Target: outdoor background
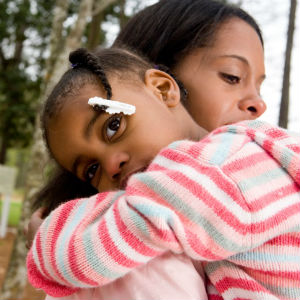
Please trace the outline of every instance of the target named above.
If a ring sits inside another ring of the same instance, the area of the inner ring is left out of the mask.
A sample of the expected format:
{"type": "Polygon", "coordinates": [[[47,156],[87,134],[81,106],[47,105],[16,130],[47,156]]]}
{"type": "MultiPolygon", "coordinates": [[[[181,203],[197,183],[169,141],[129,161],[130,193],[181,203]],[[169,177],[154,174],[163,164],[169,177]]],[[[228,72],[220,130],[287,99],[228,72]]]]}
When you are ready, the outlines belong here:
{"type": "MultiPolygon", "coordinates": [[[[47,94],[68,66],[67,58],[70,51],[82,46],[92,49],[99,45],[110,46],[120,29],[130,17],[147,5],[155,4],[156,0],[0,0],[0,164],[8,166],[16,169],[15,187],[11,199],[7,233],[0,241],[0,282],[1,286],[0,299],[44,299],[44,294],[31,288],[26,279],[25,257],[27,252],[23,232],[23,228],[31,214],[31,205],[35,194],[46,181],[51,169],[38,124],[38,111],[47,94]]],[[[300,135],[300,5],[297,6],[297,0],[231,0],[226,1],[239,5],[250,13],[257,21],[261,27],[265,43],[266,72],[267,78],[262,87],[262,95],[267,105],[267,111],[260,119],[283,126],[300,135]]],[[[5,174],[0,175],[0,210],[3,206],[4,191],[1,196],[1,180],[5,174]]]]}

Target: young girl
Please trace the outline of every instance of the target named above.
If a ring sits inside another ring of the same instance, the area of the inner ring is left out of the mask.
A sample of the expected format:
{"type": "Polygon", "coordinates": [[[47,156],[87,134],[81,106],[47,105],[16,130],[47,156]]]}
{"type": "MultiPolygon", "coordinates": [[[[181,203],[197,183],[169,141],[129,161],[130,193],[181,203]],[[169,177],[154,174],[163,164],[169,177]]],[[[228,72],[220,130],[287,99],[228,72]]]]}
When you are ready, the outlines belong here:
{"type": "MultiPolygon", "coordinates": [[[[129,21],[116,40],[116,46],[124,44],[141,53],[163,70],[166,70],[165,66],[182,81],[188,94],[184,104],[186,108],[198,124],[209,131],[225,124],[229,124],[243,120],[258,118],[267,109],[260,95],[260,87],[265,76],[263,43],[260,30],[253,18],[240,8],[211,0],[165,0],[146,8],[129,21]]],[[[64,170],[59,170],[57,175],[53,179],[41,192],[37,200],[38,205],[44,204],[49,212],[63,201],[80,197],[85,197],[96,193],[95,189],[79,180],[64,170]]]]}
{"type": "Polygon", "coordinates": [[[189,116],[180,101],[181,93],[172,76],[153,68],[140,58],[124,50],[110,49],[98,53],[97,58],[81,49],[70,56],[74,69],[67,71],[48,99],[44,115],[45,134],[50,151],[60,165],[100,190],[125,188],[125,190],[102,193],[89,198],[70,201],[56,209],[43,223],[36,237],[28,256],[28,275],[32,284],[55,296],[71,295],[80,288],[102,286],[159,256],[171,252],[178,254],[184,253],[193,259],[204,261],[208,296],[217,299],[299,299],[300,254],[299,250],[300,228],[300,151],[299,142],[282,130],[260,122],[250,121],[219,128],[209,135],[189,116]],[[123,110],[112,115],[108,110],[112,105],[105,101],[93,107],[87,103],[96,97],[110,99],[118,105],[124,103],[135,109],[128,115],[123,110]],[[180,139],[186,140],[170,143],[180,139]]]}

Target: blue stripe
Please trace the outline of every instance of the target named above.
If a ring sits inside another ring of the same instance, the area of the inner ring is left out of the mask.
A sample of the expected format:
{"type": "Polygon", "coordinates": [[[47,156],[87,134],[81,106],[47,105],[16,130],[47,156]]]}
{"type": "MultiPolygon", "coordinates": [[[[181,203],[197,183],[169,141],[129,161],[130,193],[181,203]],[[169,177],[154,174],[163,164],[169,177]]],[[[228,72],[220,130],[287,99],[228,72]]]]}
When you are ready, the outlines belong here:
{"type": "MultiPolygon", "coordinates": [[[[227,250],[233,252],[246,251],[245,247],[235,243],[227,237],[225,238],[223,234],[218,231],[214,225],[201,215],[196,213],[188,204],[183,201],[171,191],[169,191],[166,187],[161,185],[161,184],[146,173],[142,173],[144,174],[139,174],[139,180],[145,184],[152,190],[158,194],[177,211],[183,214],[190,220],[199,226],[200,226],[222,247],[227,250]]],[[[156,210],[152,209],[147,210],[145,207],[145,213],[154,214],[152,215],[157,216],[156,210]]],[[[164,211],[162,211],[161,216],[167,218],[171,216],[164,211]]],[[[172,226],[174,221],[173,217],[168,219],[168,224],[172,226]]],[[[158,206],[157,212],[161,209],[161,205],[153,203],[153,206],[156,205],[158,206]]],[[[199,237],[200,241],[202,239],[199,237]]]]}
{"type": "MultiPolygon", "coordinates": [[[[103,264],[99,257],[102,253],[98,253],[96,249],[93,247],[96,245],[94,245],[92,237],[95,232],[92,232],[92,230],[86,230],[83,237],[84,245],[85,256],[88,262],[90,267],[97,273],[105,277],[106,278],[118,278],[125,274],[119,273],[117,273],[110,270],[103,264]]],[[[112,198],[110,202],[111,204],[117,200],[123,193],[124,195],[124,191],[120,191],[116,193],[115,194],[113,198],[112,198]]],[[[108,253],[104,254],[108,256],[108,253]]],[[[98,235],[98,231],[96,234],[98,235]]]]}
{"type": "Polygon", "coordinates": [[[295,153],[291,151],[286,149],[281,155],[280,160],[280,162],[283,167],[288,170],[290,164],[295,154],[295,153]]]}
{"type": "Polygon", "coordinates": [[[239,182],[238,181],[238,185],[242,191],[243,192],[244,192],[254,187],[257,187],[262,185],[269,184],[270,181],[280,177],[286,176],[286,172],[282,169],[280,168],[276,168],[276,169],[269,171],[269,170],[266,172],[257,176],[250,178],[248,178],[239,182]]]}
{"type": "Polygon", "coordinates": [[[80,206],[76,207],[76,212],[68,226],[65,226],[60,237],[58,241],[57,240],[58,245],[56,253],[56,261],[60,271],[67,281],[73,284],[78,287],[86,287],[86,285],[82,284],[75,280],[75,282],[72,278],[69,273],[71,271],[68,271],[64,262],[64,257],[68,257],[68,247],[69,243],[68,242],[74,230],[77,226],[83,219],[85,215],[85,213],[86,207],[88,203],[87,201],[83,201],[80,206]]]}
{"type": "Polygon", "coordinates": [[[229,154],[232,147],[233,141],[234,141],[235,133],[232,132],[234,128],[233,129],[232,127],[231,132],[227,132],[220,135],[221,139],[220,140],[219,145],[212,157],[210,158],[210,162],[215,165],[219,165],[223,163],[227,158],[229,154]]]}
{"type": "Polygon", "coordinates": [[[300,255],[283,254],[279,254],[267,252],[257,252],[250,251],[245,253],[241,253],[228,257],[232,261],[237,261],[239,264],[244,261],[251,262],[251,261],[269,263],[269,264],[280,263],[287,263],[285,262],[294,263],[300,265],[299,256],[300,255]]]}

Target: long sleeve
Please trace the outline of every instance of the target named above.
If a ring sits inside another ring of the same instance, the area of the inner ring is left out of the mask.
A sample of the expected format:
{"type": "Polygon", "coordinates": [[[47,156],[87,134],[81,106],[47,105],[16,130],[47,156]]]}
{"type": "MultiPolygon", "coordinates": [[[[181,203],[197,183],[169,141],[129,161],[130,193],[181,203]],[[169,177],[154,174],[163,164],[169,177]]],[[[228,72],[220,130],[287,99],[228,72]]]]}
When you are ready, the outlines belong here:
{"type": "Polygon", "coordinates": [[[87,199],[73,200],[59,207],[46,219],[38,232],[27,259],[28,275],[32,285],[56,297],[72,294],[79,288],[99,286],[109,283],[166,251],[170,250],[176,253],[184,253],[193,259],[205,261],[220,261],[262,245],[267,241],[287,232],[299,230],[300,205],[299,192],[300,171],[299,145],[282,131],[271,130],[260,123],[255,123],[254,128],[249,128],[245,125],[223,127],[198,143],[184,141],[176,142],[161,151],[146,172],[131,176],[125,191],[101,193],[87,199]]]}

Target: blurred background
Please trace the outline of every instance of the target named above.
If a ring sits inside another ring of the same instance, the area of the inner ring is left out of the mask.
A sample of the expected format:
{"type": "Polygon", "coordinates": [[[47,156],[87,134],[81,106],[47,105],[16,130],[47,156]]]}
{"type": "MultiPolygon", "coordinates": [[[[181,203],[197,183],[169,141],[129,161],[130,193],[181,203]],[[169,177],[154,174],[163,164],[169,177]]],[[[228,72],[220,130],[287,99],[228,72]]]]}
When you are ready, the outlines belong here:
{"type": "MultiPolygon", "coordinates": [[[[38,111],[48,92],[68,66],[67,59],[69,52],[81,46],[92,49],[99,45],[110,46],[118,33],[131,16],[146,6],[154,4],[157,0],[0,0],[0,208],[1,212],[0,237],[0,299],[44,299],[44,294],[31,288],[26,279],[25,257],[27,252],[23,232],[23,228],[32,212],[31,205],[35,193],[43,185],[49,172],[47,165],[48,157],[38,125],[38,111]]],[[[261,119],[283,127],[300,134],[300,18],[299,14],[300,8],[296,0],[228,0],[226,2],[238,4],[251,14],[261,26],[265,43],[266,70],[267,78],[262,88],[262,95],[268,107],[261,119]]]]}

